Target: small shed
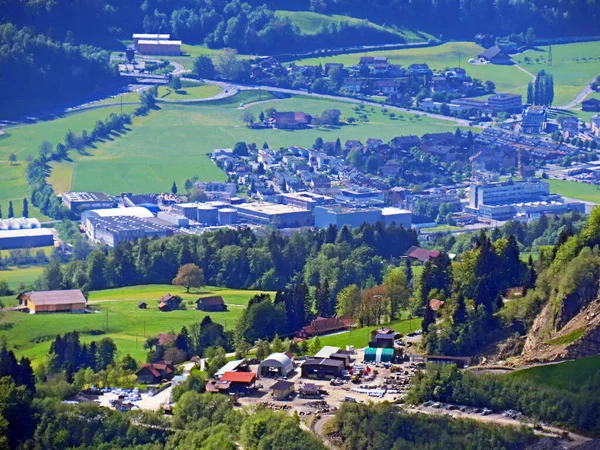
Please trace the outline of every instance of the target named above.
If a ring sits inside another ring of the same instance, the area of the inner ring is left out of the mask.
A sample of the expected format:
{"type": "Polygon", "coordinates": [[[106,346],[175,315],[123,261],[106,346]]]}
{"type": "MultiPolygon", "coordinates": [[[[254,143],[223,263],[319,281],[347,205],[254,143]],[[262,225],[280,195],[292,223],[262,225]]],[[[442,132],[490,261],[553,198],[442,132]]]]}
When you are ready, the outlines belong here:
{"type": "Polygon", "coordinates": [[[218,312],[227,311],[227,307],[224,302],[223,298],[220,296],[212,296],[210,297],[200,298],[196,301],[197,309],[202,311],[209,312],[218,312]]]}
{"type": "Polygon", "coordinates": [[[259,364],[257,372],[258,377],[279,376],[286,376],[293,371],[294,368],[292,360],[285,353],[274,353],[259,364]]]}
{"type": "Polygon", "coordinates": [[[138,308],[141,309],[147,309],[147,303],[145,302],[138,302],[137,305],[138,308]]]}
{"type": "Polygon", "coordinates": [[[271,387],[273,399],[274,398],[278,400],[283,400],[293,393],[295,389],[295,383],[283,380],[279,380],[271,387]]]}
{"type": "Polygon", "coordinates": [[[394,358],[394,350],[391,348],[375,348],[369,347],[365,349],[364,360],[366,362],[392,362],[394,358]]]}

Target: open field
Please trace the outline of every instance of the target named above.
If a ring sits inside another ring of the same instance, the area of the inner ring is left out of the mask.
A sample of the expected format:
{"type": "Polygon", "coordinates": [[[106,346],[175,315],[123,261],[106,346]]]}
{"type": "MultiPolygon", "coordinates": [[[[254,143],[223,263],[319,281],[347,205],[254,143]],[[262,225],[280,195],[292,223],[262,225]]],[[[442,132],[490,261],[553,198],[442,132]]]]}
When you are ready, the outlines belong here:
{"type": "MultiPolygon", "coordinates": [[[[20,205],[23,198],[30,196],[30,190],[25,178],[26,165],[25,160],[28,155],[37,155],[40,144],[47,139],[53,146],[62,141],[67,131],[71,130],[76,133],[80,133],[84,129],[91,130],[97,120],[104,120],[109,114],[120,112],[120,107],[115,106],[70,114],[55,120],[45,121],[29,125],[3,129],[4,134],[0,136],[0,203],[6,209],[10,199],[17,208],[16,213],[20,213],[20,205]],[[11,165],[8,161],[8,156],[13,152],[17,157],[17,164],[11,165]]],[[[30,204],[30,217],[35,217],[43,220],[48,218],[40,214],[39,210],[30,204]]],[[[135,106],[123,106],[124,113],[134,111],[135,106]]]]}
{"type": "Polygon", "coordinates": [[[138,102],[140,101],[138,92],[127,92],[107,98],[93,103],[98,105],[111,104],[119,104],[119,106],[121,102],[138,102]]]}
{"type": "MultiPolygon", "coordinates": [[[[409,114],[398,115],[394,120],[377,109],[366,108],[370,122],[330,129],[313,129],[293,131],[279,130],[250,130],[241,121],[242,111],[236,108],[241,103],[248,103],[258,99],[258,92],[241,92],[235,96],[198,105],[186,104],[161,104],[161,110],[152,112],[147,116],[135,119],[131,131],[116,139],[99,144],[96,149],[89,149],[90,156],[76,154],[72,156],[76,169],[72,190],[105,191],[113,195],[122,192],[154,192],[169,189],[173,181],[182,186],[185,179],[195,176],[202,180],[226,180],[225,174],[204,155],[216,148],[231,148],[238,141],[262,143],[267,141],[272,149],[292,145],[311,146],[319,135],[325,140],[367,139],[374,136],[388,140],[400,134],[422,134],[428,132],[447,130],[455,131],[455,123],[409,114]]],[[[289,99],[268,101],[260,104],[248,106],[247,110],[258,116],[260,111],[272,106],[281,111],[303,111],[313,114],[320,114],[324,109],[339,108],[345,117],[357,116],[352,104],[327,100],[294,97],[289,99]]],[[[272,98],[271,94],[262,93],[262,100],[272,98]]]]}
{"type": "Polygon", "coordinates": [[[558,106],[567,104],[594,78],[600,74],[600,41],[587,42],[557,45],[552,45],[552,66],[548,66],[548,46],[543,46],[517,55],[512,59],[518,62],[523,68],[534,74],[543,69],[553,75],[555,86],[555,96],[553,104],[558,106]],[[525,63],[524,57],[530,58],[531,62],[525,63]]]}
{"type": "MultiPolygon", "coordinates": [[[[590,126],[591,117],[599,113],[598,112],[594,112],[582,111],[580,103],[573,108],[570,108],[568,111],[579,118],[579,119],[584,121],[590,126]]],[[[600,100],[600,92],[593,92],[588,94],[585,99],[590,99],[594,98],[600,100]]]]}
{"type": "Polygon", "coordinates": [[[556,193],[570,198],[597,203],[600,203],[600,189],[595,185],[571,181],[552,179],[548,179],[551,193],[556,193]]]}
{"type": "MultiPolygon", "coordinates": [[[[496,83],[496,92],[509,92],[525,94],[527,85],[531,78],[514,66],[484,65],[471,65],[467,63],[469,58],[476,58],[477,54],[481,52],[482,48],[474,43],[470,42],[450,42],[439,46],[431,47],[368,52],[368,56],[387,56],[391,63],[406,67],[414,63],[426,63],[433,69],[442,70],[446,68],[460,66],[466,69],[470,75],[483,81],[490,80],[496,83]]],[[[296,62],[298,64],[324,64],[328,62],[340,62],[349,65],[356,65],[362,54],[354,53],[318,58],[303,59],[296,62]]]]}
{"type": "Polygon", "coordinates": [[[536,383],[559,389],[563,389],[571,391],[576,391],[588,380],[600,372],[600,356],[594,356],[556,364],[550,364],[517,371],[505,376],[527,379],[536,383]]]}
{"type": "MultiPolygon", "coordinates": [[[[39,247],[29,248],[30,253],[34,255],[34,254],[40,250],[42,250],[46,256],[51,256],[54,251],[54,246],[47,246],[43,247],[39,247]]],[[[0,257],[8,257],[11,251],[12,250],[0,250],[0,257]]],[[[0,269],[0,279],[2,279],[1,274],[3,273],[0,269]]],[[[22,251],[27,249],[18,249],[22,251]]]]}
{"type": "Polygon", "coordinates": [[[420,329],[421,329],[422,318],[415,318],[411,320],[401,320],[376,326],[370,326],[350,331],[327,336],[320,336],[319,339],[323,346],[328,345],[345,349],[347,345],[352,345],[356,348],[362,348],[367,346],[371,336],[371,331],[382,326],[386,326],[391,328],[398,332],[405,334],[420,329]]]}
{"type": "Polygon", "coordinates": [[[9,347],[14,348],[17,354],[33,358],[38,364],[47,353],[51,342],[57,334],[77,330],[85,343],[105,337],[112,337],[122,355],[129,353],[138,360],[143,360],[146,352],[142,347],[146,337],[172,331],[178,332],[182,326],[200,322],[205,315],[210,315],[213,320],[224,325],[227,330],[233,329],[249,299],[260,291],[246,291],[206,287],[197,292],[186,294],[184,288],[168,285],[154,285],[152,286],[140,286],[94,292],[90,293],[90,306],[98,308],[99,313],[83,314],[62,314],[30,315],[18,312],[9,312],[4,315],[0,329],[0,337],[6,336],[9,347]],[[207,313],[193,309],[195,305],[189,305],[188,301],[195,301],[200,296],[221,295],[229,306],[229,312],[207,313]],[[163,294],[170,293],[182,296],[187,310],[160,312],[157,308],[158,300],[163,294]],[[140,310],[136,303],[143,300],[148,303],[148,310],[140,310]]]}
{"type": "Polygon", "coordinates": [[[51,173],[47,180],[47,182],[53,186],[54,191],[58,194],[71,191],[71,188],[74,171],[74,164],[67,162],[56,163],[58,162],[53,162],[49,164],[51,168],[51,173]]]}
{"type": "Polygon", "coordinates": [[[406,29],[399,30],[392,28],[379,25],[364,19],[360,19],[352,17],[334,14],[328,15],[306,11],[296,11],[276,10],[276,16],[282,18],[289,18],[293,24],[299,27],[302,34],[309,35],[313,35],[317,34],[323,26],[328,26],[335,24],[343,23],[349,26],[354,26],[362,24],[381,32],[386,32],[399,37],[403,38],[408,42],[416,42],[425,41],[433,38],[431,35],[406,29]]]}
{"type": "Polygon", "coordinates": [[[42,266],[32,266],[28,267],[12,267],[6,270],[0,270],[0,280],[4,280],[7,281],[11,289],[15,289],[20,284],[30,285],[43,273],[44,267],[42,266]]]}
{"type": "Polygon", "coordinates": [[[211,84],[203,84],[184,87],[177,91],[170,87],[164,86],[160,86],[158,89],[158,98],[165,101],[189,99],[202,99],[214,96],[220,92],[221,90],[219,86],[211,84]]]}

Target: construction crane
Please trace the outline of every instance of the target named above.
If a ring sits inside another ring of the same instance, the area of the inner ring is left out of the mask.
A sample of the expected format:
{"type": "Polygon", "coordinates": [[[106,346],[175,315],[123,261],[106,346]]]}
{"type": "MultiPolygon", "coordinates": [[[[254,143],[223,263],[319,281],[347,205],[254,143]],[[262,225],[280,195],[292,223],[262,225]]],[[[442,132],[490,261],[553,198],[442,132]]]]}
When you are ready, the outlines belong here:
{"type": "Polygon", "coordinates": [[[471,182],[475,182],[476,181],[475,172],[475,160],[482,155],[482,151],[480,151],[477,153],[468,159],[469,160],[471,164],[471,182]]]}

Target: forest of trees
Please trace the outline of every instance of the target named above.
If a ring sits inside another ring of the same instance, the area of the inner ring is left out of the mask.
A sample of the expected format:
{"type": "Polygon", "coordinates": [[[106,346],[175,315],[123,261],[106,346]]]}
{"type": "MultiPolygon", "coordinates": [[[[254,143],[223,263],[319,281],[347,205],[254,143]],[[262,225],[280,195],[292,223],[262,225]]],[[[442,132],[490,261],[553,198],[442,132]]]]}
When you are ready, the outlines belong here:
{"type": "Polygon", "coordinates": [[[406,413],[389,403],[371,404],[366,405],[362,404],[344,403],[337,413],[328,431],[335,437],[340,436],[345,450],[372,450],[391,449],[432,450],[465,449],[517,450],[527,448],[537,440],[531,431],[488,424],[445,416],[434,416],[406,413]]]}
{"type": "Polygon", "coordinates": [[[44,107],[89,93],[102,85],[118,81],[118,72],[109,64],[109,52],[89,45],[77,45],[52,39],[29,28],[20,29],[1,20],[3,9],[11,9],[7,2],[0,6],[0,85],[4,87],[0,92],[0,116],[17,113],[33,106],[44,107]]]}
{"type": "Polygon", "coordinates": [[[415,232],[393,225],[387,227],[381,223],[374,225],[365,224],[355,229],[330,227],[326,229],[283,235],[278,230],[259,235],[248,229],[219,231],[198,236],[182,235],[160,239],[144,239],[119,244],[112,250],[94,250],[83,261],[74,261],[56,270],[47,271],[36,284],[37,288],[52,286],[68,289],[75,288],[94,290],[141,284],[159,283],[170,284],[181,265],[193,263],[202,268],[206,284],[236,288],[250,288],[270,290],[285,289],[288,283],[305,283],[312,288],[327,281],[332,296],[345,287],[357,283],[360,288],[374,286],[382,282],[385,269],[390,260],[398,260],[410,246],[419,245],[415,232]]]}

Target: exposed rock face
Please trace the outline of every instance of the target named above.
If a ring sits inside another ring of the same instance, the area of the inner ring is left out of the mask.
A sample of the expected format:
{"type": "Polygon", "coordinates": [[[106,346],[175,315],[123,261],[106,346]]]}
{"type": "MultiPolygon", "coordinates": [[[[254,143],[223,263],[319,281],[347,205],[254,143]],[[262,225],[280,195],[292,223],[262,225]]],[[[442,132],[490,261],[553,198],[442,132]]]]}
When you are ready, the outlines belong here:
{"type": "Polygon", "coordinates": [[[549,362],[581,358],[600,354],[600,300],[594,300],[570,320],[556,333],[552,333],[549,329],[551,317],[551,304],[547,304],[534,323],[526,340],[520,363],[549,362]]]}

